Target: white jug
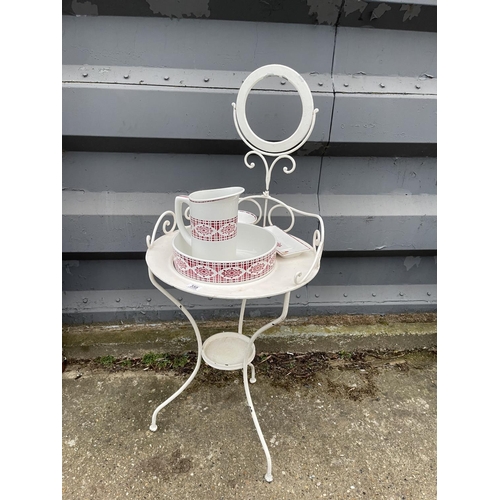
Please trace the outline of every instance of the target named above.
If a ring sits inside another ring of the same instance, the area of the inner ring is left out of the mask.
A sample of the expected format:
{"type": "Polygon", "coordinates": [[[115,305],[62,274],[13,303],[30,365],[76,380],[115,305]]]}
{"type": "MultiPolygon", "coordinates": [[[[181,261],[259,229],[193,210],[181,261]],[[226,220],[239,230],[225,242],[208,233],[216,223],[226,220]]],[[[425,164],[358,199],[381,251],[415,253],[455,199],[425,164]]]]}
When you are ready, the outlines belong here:
{"type": "Polygon", "coordinates": [[[225,188],[196,191],[187,196],[177,196],[175,200],[175,217],[181,235],[190,246],[192,257],[214,261],[227,261],[236,259],[237,231],[239,195],[245,191],[243,187],[229,187],[225,188]],[[186,228],[183,222],[183,204],[189,205],[191,228],[190,233],[186,228]]]}

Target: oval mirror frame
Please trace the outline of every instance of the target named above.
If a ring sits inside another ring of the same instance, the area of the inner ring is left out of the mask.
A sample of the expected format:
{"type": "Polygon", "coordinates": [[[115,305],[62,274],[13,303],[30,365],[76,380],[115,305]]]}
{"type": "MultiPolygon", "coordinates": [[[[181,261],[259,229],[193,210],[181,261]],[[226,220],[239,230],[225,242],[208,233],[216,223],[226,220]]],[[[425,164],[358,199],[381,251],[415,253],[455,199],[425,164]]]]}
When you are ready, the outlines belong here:
{"type": "Polygon", "coordinates": [[[312,95],[308,85],[301,75],[291,68],[281,65],[273,64],[260,67],[249,75],[244,81],[239,90],[236,102],[236,117],[241,133],[248,142],[257,149],[265,153],[275,154],[280,153],[289,152],[293,150],[306,138],[312,127],[314,122],[314,105],[312,95]],[[249,93],[257,83],[268,76],[275,76],[283,78],[287,80],[294,86],[298,93],[302,104],[302,114],[300,122],[297,128],[293,134],[285,140],[274,142],[264,140],[255,134],[248,123],[246,116],[246,103],[249,93]]]}

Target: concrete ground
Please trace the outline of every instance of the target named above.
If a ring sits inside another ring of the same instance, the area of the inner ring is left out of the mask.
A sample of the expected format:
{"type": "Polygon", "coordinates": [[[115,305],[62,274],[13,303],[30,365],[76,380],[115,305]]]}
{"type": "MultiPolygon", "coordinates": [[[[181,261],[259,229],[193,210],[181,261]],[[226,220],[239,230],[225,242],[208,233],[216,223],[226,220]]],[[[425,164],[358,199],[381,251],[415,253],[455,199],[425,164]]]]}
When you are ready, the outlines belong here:
{"type": "Polygon", "coordinates": [[[258,382],[250,385],[254,406],[271,454],[274,480],[265,482],[266,460],[246,402],[241,371],[227,372],[214,370],[203,364],[192,384],[176,399],[159,412],[156,433],[149,430],[153,410],[178,389],[194,367],[193,355],[174,358],[169,367],[145,363],[144,359],[124,360],[103,357],[97,362],[70,359],[62,376],[62,427],[63,499],[264,499],[433,499],[437,496],[436,443],[437,374],[435,349],[431,345],[405,351],[363,352],[361,345],[355,353],[329,351],[312,353],[280,350],[262,352],[257,343],[256,369],[258,382]]]}

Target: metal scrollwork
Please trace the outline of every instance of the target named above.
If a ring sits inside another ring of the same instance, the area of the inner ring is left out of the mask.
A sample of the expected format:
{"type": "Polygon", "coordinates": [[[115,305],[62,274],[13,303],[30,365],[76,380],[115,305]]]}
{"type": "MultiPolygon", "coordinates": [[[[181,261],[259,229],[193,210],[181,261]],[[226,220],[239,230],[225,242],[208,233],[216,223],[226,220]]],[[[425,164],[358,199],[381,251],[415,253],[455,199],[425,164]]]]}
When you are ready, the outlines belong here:
{"type": "Polygon", "coordinates": [[[266,172],[265,181],[266,191],[269,191],[272,173],[274,168],[278,161],[284,159],[288,159],[292,164],[290,168],[286,166],[283,167],[283,172],[286,174],[291,174],[295,170],[296,166],[296,162],[294,158],[288,154],[284,154],[276,157],[273,161],[269,167],[268,162],[263,153],[255,150],[251,150],[245,155],[244,160],[245,165],[252,170],[255,166],[255,162],[249,162],[248,158],[252,155],[257,155],[262,161],[264,165],[266,172]]]}
{"type": "Polygon", "coordinates": [[[151,237],[149,234],[146,238],[147,247],[150,248],[152,244],[155,240],[158,229],[160,223],[165,217],[169,216],[173,218],[173,223],[168,219],[164,220],[162,225],[162,229],[164,234],[168,234],[174,231],[176,227],[175,214],[174,212],[169,210],[161,214],[156,223],[151,237]],[[171,225],[170,229],[166,229],[171,225]]]}
{"type": "Polygon", "coordinates": [[[296,210],[299,213],[310,216],[314,217],[318,220],[320,225],[320,229],[315,229],[313,236],[312,246],[315,252],[315,257],[313,262],[308,271],[304,274],[301,272],[297,272],[294,278],[294,282],[298,285],[305,282],[313,271],[316,271],[319,267],[324,245],[324,225],[323,221],[321,217],[315,214],[310,214],[296,210]]]}
{"type": "Polygon", "coordinates": [[[290,216],[291,220],[291,222],[288,228],[287,229],[283,229],[283,231],[288,232],[292,229],[295,223],[295,217],[293,209],[284,203],[278,200],[274,199],[272,200],[276,202],[276,203],[268,212],[267,216],[269,225],[273,225],[272,219],[272,215],[273,211],[277,208],[285,208],[290,216]]]}

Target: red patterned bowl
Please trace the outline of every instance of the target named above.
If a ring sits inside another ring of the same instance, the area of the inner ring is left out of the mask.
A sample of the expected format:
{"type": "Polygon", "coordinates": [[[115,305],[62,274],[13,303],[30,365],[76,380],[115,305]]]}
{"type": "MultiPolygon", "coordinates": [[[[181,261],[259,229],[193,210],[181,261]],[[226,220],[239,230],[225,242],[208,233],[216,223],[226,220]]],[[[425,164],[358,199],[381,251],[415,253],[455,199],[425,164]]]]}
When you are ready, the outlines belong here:
{"type": "Polygon", "coordinates": [[[236,284],[260,279],[267,275],[273,270],[276,260],[276,239],[271,233],[261,227],[243,223],[239,223],[237,233],[237,254],[235,260],[227,261],[218,261],[196,258],[191,255],[191,249],[179,233],[173,239],[174,261],[174,267],[182,276],[198,281],[215,284],[236,284]]]}

